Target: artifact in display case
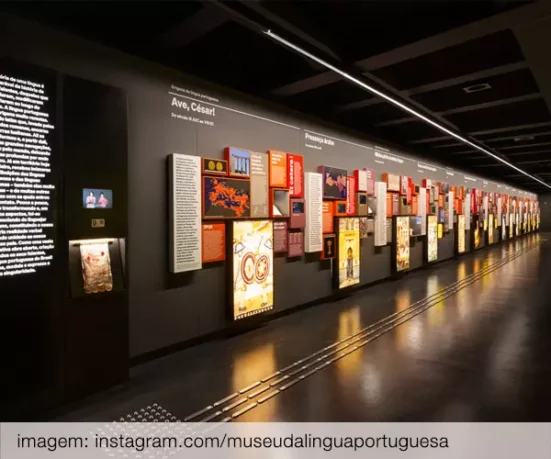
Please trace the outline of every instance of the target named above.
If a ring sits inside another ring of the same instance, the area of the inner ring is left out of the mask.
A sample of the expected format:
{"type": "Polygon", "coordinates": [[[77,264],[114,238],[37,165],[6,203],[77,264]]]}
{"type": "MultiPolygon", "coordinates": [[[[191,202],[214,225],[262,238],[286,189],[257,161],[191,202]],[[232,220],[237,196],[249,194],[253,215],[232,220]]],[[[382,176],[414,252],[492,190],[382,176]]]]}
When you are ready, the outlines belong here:
{"type": "Polygon", "coordinates": [[[395,216],[393,219],[393,229],[394,235],[393,239],[394,257],[393,270],[396,272],[401,272],[410,268],[410,239],[409,216],[395,216]]]}
{"type": "Polygon", "coordinates": [[[386,183],[387,187],[387,191],[392,192],[400,192],[400,176],[398,175],[391,174],[387,173],[383,173],[382,176],[382,181],[386,183]]]}
{"type": "Polygon", "coordinates": [[[323,250],[321,255],[321,259],[332,259],[336,257],[336,234],[330,234],[328,235],[323,235],[323,250]]]}
{"type": "Polygon", "coordinates": [[[292,198],[290,201],[291,209],[291,213],[290,218],[289,227],[293,229],[304,229],[306,221],[305,212],[305,203],[304,199],[292,198]]]}
{"type": "Polygon", "coordinates": [[[460,254],[464,253],[466,251],[465,236],[466,224],[466,220],[464,215],[458,215],[457,226],[457,253],[460,254]]]}
{"type": "Polygon", "coordinates": [[[274,253],[282,253],[287,252],[288,248],[288,222],[285,220],[278,220],[273,222],[273,249],[274,253]]]}
{"type": "Polygon", "coordinates": [[[368,197],[367,201],[368,211],[368,216],[370,217],[374,217],[376,216],[378,212],[377,207],[378,209],[377,198],[375,197],[368,197]]]}
{"type": "Polygon", "coordinates": [[[347,196],[347,178],[348,174],[346,169],[342,169],[328,166],[319,166],[319,173],[321,173],[323,177],[323,199],[333,199],[346,200],[347,196]]]}
{"type": "Polygon", "coordinates": [[[251,162],[250,153],[248,150],[240,149],[232,147],[226,147],[224,150],[225,159],[228,163],[229,175],[233,177],[245,178],[249,178],[250,174],[250,170],[251,162]]]}
{"type": "Polygon", "coordinates": [[[271,218],[286,218],[290,217],[290,207],[289,190],[272,188],[270,191],[271,193],[271,218]]]}
{"type": "Polygon", "coordinates": [[[83,285],[83,289],[86,294],[109,292],[113,290],[113,280],[111,268],[111,263],[108,246],[109,242],[103,241],[95,242],[92,240],[85,243],[80,243],[80,250],[82,270],[83,285]]]}
{"type": "Polygon", "coordinates": [[[226,160],[215,159],[209,158],[202,158],[202,174],[207,175],[213,175],[228,176],[228,164],[226,160]]]}
{"type": "Polygon", "coordinates": [[[333,233],[334,229],[334,203],[331,201],[323,201],[322,209],[323,215],[323,233],[333,233]]]}
{"type": "Polygon", "coordinates": [[[209,263],[221,261],[224,261],[226,257],[226,249],[225,242],[226,230],[225,223],[208,223],[206,224],[202,224],[202,263],[209,263]]]}
{"type": "Polygon", "coordinates": [[[287,175],[288,173],[287,181],[291,199],[292,198],[303,198],[304,191],[304,177],[303,156],[295,154],[287,153],[287,175]]]}
{"type": "Polygon", "coordinates": [[[369,225],[368,221],[369,221],[368,217],[359,217],[360,238],[360,239],[364,239],[368,238],[369,232],[369,225]]]}
{"type": "Polygon", "coordinates": [[[360,241],[359,218],[355,218],[347,217],[338,219],[338,285],[339,289],[345,288],[354,285],[359,284],[360,280],[360,241]]]}
{"type": "Polygon", "coordinates": [[[87,188],[82,189],[82,198],[83,208],[88,209],[112,209],[113,205],[113,194],[112,190],[107,189],[87,188]]]}
{"type": "Polygon", "coordinates": [[[288,252],[287,256],[291,258],[292,257],[298,257],[304,255],[304,233],[301,231],[288,231],[288,252]]]}
{"type": "Polygon", "coordinates": [[[410,237],[414,237],[422,235],[422,220],[420,216],[410,216],[409,219],[410,237]]]}
{"type": "Polygon", "coordinates": [[[248,180],[230,178],[202,176],[203,184],[203,218],[208,219],[233,218],[246,218],[250,217],[250,181],[248,180]]]}
{"type": "Polygon", "coordinates": [[[342,217],[347,216],[346,207],[346,201],[334,201],[334,210],[333,212],[335,217],[342,217]]]}
{"type": "Polygon", "coordinates": [[[438,257],[438,224],[437,219],[435,215],[428,215],[427,218],[427,255],[426,255],[428,264],[432,262],[437,261],[438,257]]]}
{"type": "Polygon", "coordinates": [[[287,155],[286,153],[274,150],[268,150],[269,164],[269,186],[279,188],[287,188],[287,180],[288,176],[287,167],[287,155]]]}
{"type": "Polygon", "coordinates": [[[233,319],[238,320],[267,311],[273,308],[273,226],[270,220],[257,220],[255,221],[236,221],[232,222],[233,271],[232,276],[233,319]]]}
{"type": "Polygon", "coordinates": [[[357,192],[356,195],[356,208],[358,216],[367,216],[368,214],[368,200],[367,193],[363,192],[357,192]]]}

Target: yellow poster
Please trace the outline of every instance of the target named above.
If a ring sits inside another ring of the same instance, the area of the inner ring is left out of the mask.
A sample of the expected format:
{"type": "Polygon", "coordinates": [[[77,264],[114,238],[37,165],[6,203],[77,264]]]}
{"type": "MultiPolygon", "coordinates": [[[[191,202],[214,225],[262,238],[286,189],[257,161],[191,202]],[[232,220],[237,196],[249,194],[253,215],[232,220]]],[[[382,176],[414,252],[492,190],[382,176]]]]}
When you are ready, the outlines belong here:
{"type": "Polygon", "coordinates": [[[271,221],[265,220],[257,221],[233,221],[233,318],[237,320],[264,312],[273,308],[273,225],[271,221]]]}
{"type": "Polygon", "coordinates": [[[438,239],[442,239],[443,237],[443,224],[439,223],[437,229],[438,235],[438,239]]]}
{"type": "Polygon", "coordinates": [[[410,240],[409,217],[396,217],[396,270],[401,271],[409,269],[410,263],[410,240]]]}
{"type": "Polygon", "coordinates": [[[465,244],[465,215],[458,215],[458,253],[464,253],[466,249],[465,244]]]}
{"type": "Polygon", "coordinates": [[[434,215],[429,215],[427,225],[427,238],[428,254],[427,256],[428,262],[432,262],[438,260],[438,233],[437,226],[438,228],[437,217],[434,215]]]}
{"type": "Polygon", "coordinates": [[[489,244],[493,244],[494,240],[494,216],[493,214],[489,214],[489,221],[488,236],[488,240],[489,244]]]}
{"type": "Polygon", "coordinates": [[[339,288],[345,288],[360,283],[360,241],[359,218],[339,218],[338,249],[339,288]]]}

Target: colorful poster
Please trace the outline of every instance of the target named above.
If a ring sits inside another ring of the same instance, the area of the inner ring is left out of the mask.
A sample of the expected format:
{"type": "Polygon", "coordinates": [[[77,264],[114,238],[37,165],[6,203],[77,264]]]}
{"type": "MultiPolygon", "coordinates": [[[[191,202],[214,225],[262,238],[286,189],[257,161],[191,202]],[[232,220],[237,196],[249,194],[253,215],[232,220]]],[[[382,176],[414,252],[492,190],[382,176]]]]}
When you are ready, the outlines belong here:
{"type": "Polygon", "coordinates": [[[269,186],[272,187],[283,188],[287,188],[287,157],[286,153],[273,150],[268,150],[269,162],[269,186]]]}
{"type": "Polygon", "coordinates": [[[323,199],[347,199],[347,170],[333,167],[323,166],[319,166],[319,171],[322,175],[323,179],[323,199]]]}
{"type": "Polygon", "coordinates": [[[429,263],[432,262],[437,261],[438,257],[438,224],[437,219],[435,215],[428,215],[427,218],[427,259],[429,263]]]}
{"type": "Polygon", "coordinates": [[[410,240],[409,217],[406,216],[396,217],[396,232],[395,236],[396,244],[396,271],[400,272],[409,269],[410,263],[410,240]]]}
{"type": "Polygon", "coordinates": [[[347,176],[347,189],[346,208],[346,212],[347,216],[355,216],[357,212],[356,205],[356,180],[354,176],[347,176]]]}
{"type": "Polygon", "coordinates": [[[458,253],[460,254],[465,252],[466,250],[465,237],[465,226],[466,221],[465,219],[465,215],[458,215],[458,222],[457,220],[458,228],[458,237],[458,253]]]}
{"type": "Polygon", "coordinates": [[[338,280],[340,289],[359,284],[360,280],[360,241],[359,218],[339,218],[338,249],[338,280]]]}
{"type": "Polygon", "coordinates": [[[80,246],[83,283],[83,288],[85,293],[90,294],[104,292],[108,292],[113,290],[113,283],[108,244],[107,242],[98,243],[82,244],[80,246]]]}
{"type": "Polygon", "coordinates": [[[438,223],[437,229],[438,235],[438,239],[442,239],[443,238],[443,234],[444,226],[442,223],[438,223]]]}
{"type": "Polygon", "coordinates": [[[290,196],[292,198],[302,198],[304,185],[303,156],[294,154],[287,153],[287,180],[290,196]]]}
{"type": "Polygon", "coordinates": [[[241,218],[250,217],[251,213],[250,190],[250,180],[245,180],[228,178],[203,176],[203,218],[207,219],[212,218],[241,218]]]}
{"type": "Polygon", "coordinates": [[[226,260],[225,259],[226,255],[225,236],[225,223],[215,223],[211,224],[202,224],[202,263],[208,263],[226,260]]]}
{"type": "Polygon", "coordinates": [[[249,151],[232,147],[227,147],[224,151],[225,155],[225,159],[228,163],[229,175],[235,177],[248,178],[250,175],[251,160],[249,151]]]}
{"type": "Polygon", "coordinates": [[[273,308],[273,226],[271,221],[265,220],[232,222],[233,230],[233,318],[237,320],[264,312],[273,308]]]}
{"type": "Polygon", "coordinates": [[[268,156],[266,153],[250,152],[250,159],[251,163],[250,170],[250,198],[251,218],[269,218],[269,201],[268,156]]]}

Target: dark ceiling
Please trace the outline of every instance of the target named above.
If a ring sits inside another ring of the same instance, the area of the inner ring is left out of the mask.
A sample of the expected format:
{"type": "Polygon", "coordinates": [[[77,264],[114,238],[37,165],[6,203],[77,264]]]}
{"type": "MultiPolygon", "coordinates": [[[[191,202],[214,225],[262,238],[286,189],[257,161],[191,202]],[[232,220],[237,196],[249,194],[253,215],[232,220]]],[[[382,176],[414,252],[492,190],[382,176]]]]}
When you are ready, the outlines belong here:
{"type": "Polygon", "coordinates": [[[515,26],[541,15],[537,2],[489,1],[327,1],[261,1],[243,0],[230,2],[207,1],[169,2],[39,2],[4,3],[4,7],[22,16],[38,20],[123,50],[182,70],[217,83],[287,105],[293,108],[392,142],[440,162],[506,181],[536,192],[547,190],[543,186],[367,92],[319,65],[285,48],[258,31],[268,28],[310,52],[356,76],[452,129],[465,135],[519,167],[545,181],[551,180],[551,118],[548,108],[522,51],[514,31],[515,26]],[[479,91],[467,92],[464,88],[478,86],[479,91]]]}

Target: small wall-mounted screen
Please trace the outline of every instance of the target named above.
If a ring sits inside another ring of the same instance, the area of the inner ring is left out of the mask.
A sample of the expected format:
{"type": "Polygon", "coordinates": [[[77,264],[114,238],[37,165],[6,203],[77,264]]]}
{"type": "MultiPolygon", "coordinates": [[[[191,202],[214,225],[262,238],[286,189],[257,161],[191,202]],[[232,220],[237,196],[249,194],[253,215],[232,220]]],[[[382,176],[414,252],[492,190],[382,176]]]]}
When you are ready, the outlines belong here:
{"type": "Polygon", "coordinates": [[[360,195],[359,198],[360,205],[364,205],[367,204],[367,196],[365,195],[360,195]]]}
{"type": "Polygon", "coordinates": [[[292,205],[292,210],[293,214],[303,214],[304,212],[304,202],[300,201],[301,202],[293,202],[292,205]]]}
{"type": "Polygon", "coordinates": [[[113,194],[112,190],[104,189],[91,189],[85,188],[82,192],[82,197],[83,207],[87,209],[111,209],[113,205],[113,194]]]}

